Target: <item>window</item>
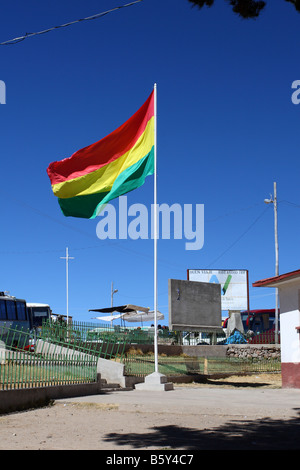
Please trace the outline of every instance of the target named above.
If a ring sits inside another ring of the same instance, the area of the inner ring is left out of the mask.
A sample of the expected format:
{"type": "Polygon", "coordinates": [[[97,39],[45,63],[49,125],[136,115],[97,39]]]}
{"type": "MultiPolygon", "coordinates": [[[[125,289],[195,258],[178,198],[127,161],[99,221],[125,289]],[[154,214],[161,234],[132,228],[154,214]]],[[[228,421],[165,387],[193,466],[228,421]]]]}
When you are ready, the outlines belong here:
{"type": "Polygon", "coordinates": [[[7,319],[10,320],[16,320],[16,309],[15,302],[12,300],[6,301],[7,315],[7,319]]]}
{"type": "Polygon", "coordinates": [[[2,299],[0,301],[0,320],[6,320],[6,310],[5,301],[6,300],[2,299]]]}
{"type": "Polygon", "coordinates": [[[27,319],[25,303],[17,301],[16,304],[17,312],[17,316],[18,320],[25,320],[27,319]]]}
{"type": "Polygon", "coordinates": [[[49,309],[46,309],[42,307],[33,307],[31,308],[32,314],[32,321],[34,326],[42,326],[43,322],[44,321],[45,321],[50,317],[49,313],[49,309]]]}

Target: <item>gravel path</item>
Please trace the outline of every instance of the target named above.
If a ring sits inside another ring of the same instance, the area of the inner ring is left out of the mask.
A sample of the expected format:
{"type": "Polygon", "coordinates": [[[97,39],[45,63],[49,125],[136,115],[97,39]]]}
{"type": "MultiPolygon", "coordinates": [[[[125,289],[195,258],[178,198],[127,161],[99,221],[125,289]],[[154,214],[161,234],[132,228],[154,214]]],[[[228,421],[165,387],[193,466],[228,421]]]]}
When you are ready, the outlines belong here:
{"type": "Polygon", "coordinates": [[[128,450],[175,450],[186,451],[228,449],[300,449],[300,390],[282,389],[278,377],[268,375],[249,378],[236,377],[225,380],[211,381],[207,384],[175,385],[174,390],[165,392],[131,391],[120,391],[56,401],[53,406],[0,416],[0,450],[35,450],[39,449],[52,450],[105,450],[109,451],[128,450]]]}

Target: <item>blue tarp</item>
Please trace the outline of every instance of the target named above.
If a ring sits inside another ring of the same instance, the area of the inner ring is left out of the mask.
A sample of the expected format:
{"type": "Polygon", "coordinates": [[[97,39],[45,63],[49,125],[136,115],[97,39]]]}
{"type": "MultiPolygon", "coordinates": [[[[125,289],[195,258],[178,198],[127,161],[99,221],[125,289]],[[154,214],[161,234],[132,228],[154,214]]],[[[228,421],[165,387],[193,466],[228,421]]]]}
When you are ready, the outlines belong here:
{"type": "Polygon", "coordinates": [[[236,344],[247,343],[247,342],[243,334],[239,331],[238,330],[234,330],[233,334],[227,338],[224,344],[236,344]]]}

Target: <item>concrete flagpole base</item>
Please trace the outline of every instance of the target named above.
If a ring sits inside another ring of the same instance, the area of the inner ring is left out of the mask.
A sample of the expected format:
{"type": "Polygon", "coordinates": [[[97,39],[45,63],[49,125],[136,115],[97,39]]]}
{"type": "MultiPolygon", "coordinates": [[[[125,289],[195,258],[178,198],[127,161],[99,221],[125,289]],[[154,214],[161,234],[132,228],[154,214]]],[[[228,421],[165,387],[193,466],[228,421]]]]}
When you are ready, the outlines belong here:
{"type": "Polygon", "coordinates": [[[167,377],[159,372],[155,372],[145,377],[145,379],[144,383],[139,383],[134,385],[136,390],[141,390],[146,391],[144,390],[155,391],[164,391],[173,390],[173,383],[171,382],[167,382],[167,377]]]}

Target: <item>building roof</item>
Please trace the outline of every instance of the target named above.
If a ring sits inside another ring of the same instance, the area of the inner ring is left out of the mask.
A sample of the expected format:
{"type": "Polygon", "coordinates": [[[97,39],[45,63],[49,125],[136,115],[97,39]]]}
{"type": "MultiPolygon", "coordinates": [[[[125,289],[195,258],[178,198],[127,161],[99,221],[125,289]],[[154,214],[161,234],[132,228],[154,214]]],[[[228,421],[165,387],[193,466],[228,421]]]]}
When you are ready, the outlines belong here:
{"type": "Polygon", "coordinates": [[[277,287],[277,286],[282,284],[285,282],[287,282],[298,279],[300,280],[300,270],[296,270],[291,272],[268,278],[260,280],[257,281],[253,283],[253,287],[277,287]]]}

